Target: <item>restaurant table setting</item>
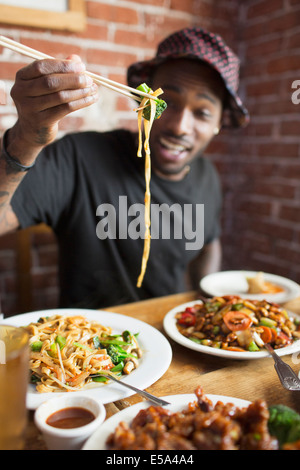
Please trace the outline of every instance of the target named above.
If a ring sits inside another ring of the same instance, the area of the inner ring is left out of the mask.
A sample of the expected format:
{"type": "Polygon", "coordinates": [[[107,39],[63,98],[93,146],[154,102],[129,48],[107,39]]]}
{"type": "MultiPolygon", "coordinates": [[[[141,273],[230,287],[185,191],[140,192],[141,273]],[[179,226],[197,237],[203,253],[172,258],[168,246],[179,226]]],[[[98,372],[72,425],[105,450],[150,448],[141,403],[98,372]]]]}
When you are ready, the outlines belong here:
{"type": "MultiPolygon", "coordinates": [[[[254,352],[215,348],[203,345],[200,341],[193,341],[181,334],[176,327],[177,314],[184,311],[186,307],[198,305],[207,298],[218,296],[239,295],[241,299],[246,298],[241,291],[228,294],[226,272],[220,273],[214,285],[211,279],[204,279],[201,286],[201,293],[194,291],[141,301],[97,310],[65,309],[46,310],[42,312],[32,312],[0,320],[0,329],[11,325],[18,331],[44,314],[51,315],[72,315],[83,314],[91,319],[111,326],[113,331],[131,330],[139,333],[138,338],[140,346],[144,353],[137,368],[132,373],[121,377],[120,381],[132,388],[111,381],[107,384],[78,392],[38,393],[33,385],[29,385],[26,392],[18,385],[20,396],[11,398],[10,405],[20,401],[23,409],[13,410],[11,405],[7,411],[7,422],[22,416],[23,424],[19,430],[18,440],[23,436],[23,444],[14,442],[10,448],[23,448],[27,450],[41,450],[61,448],[69,449],[80,448],[84,450],[105,449],[105,440],[121,421],[130,422],[139,411],[155,404],[151,402],[151,397],[164,399],[167,404],[162,406],[173,411],[179,410],[195,399],[195,390],[200,386],[213,403],[220,400],[224,403],[232,403],[242,407],[256,400],[264,400],[269,405],[279,404],[287,406],[300,413],[300,394],[295,386],[293,391],[286,389],[280,380],[272,353],[265,348],[254,352]],[[91,423],[82,424],[81,442],[76,442],[76,429],[60,429],[50,426],[46,422],[51,413],[66,406],[67,401],[79,397],[81,407],[95,411],[96,419],[91,423]],[[150,394],[149,400],[140,394],[139,389],[150,394]],[[221,290],[222,278],[226,280],[226,286],[221,290]],[[24,413],[27,407],[27,421],[24,425],[24,413]],[[212,292],[211,286],[218,286],[217,291],[212,292]]],[[[281,294],[280,307],[285,308],[297,316],[300,311],[300,288],[294,283],[279,276],[270,280],[281,284],[287,295],[285,299],[281,294]]],[[[276,350],[277,355],[292,372],[296,381],[300,369],[298,354],[300,342],[296,340],[293,344],[276,350]]],[[[10,391],[3,391],[3,377],[0,383],[0,398],[10,391]]],[[[20,373],[28,359],[23,353],[23,363],[18,365],[20,373]]],[[[229,278],[241,276],[241,272],[229,272],[229,278]]],[[[9,448],[5,442],[1,441],[3,430],[0,439],[0,448],[9,448]]],[[[10,384],[10,390],[18,384],[15,376],[14,383],[10,384]]],[[[3,369],[0,349],[0,377],[3,369]]],[[[247,277],[254,272],[242,272],[247,277]]],[[[4,413],[2,404],[0,416],[4,413]]],[[[24,341],[28,343],[28,337],[24,341]]]]}

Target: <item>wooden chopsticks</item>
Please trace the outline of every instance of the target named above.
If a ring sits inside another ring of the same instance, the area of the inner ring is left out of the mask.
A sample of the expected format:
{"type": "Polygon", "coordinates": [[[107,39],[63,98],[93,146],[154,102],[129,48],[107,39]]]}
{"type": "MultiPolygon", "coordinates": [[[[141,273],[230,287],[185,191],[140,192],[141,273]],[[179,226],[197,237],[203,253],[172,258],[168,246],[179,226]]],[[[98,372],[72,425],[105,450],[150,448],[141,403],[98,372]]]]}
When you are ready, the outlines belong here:
{"type": "MultiPolygon", "coordinates": [[[[110,89],[120,93],[135,100],[141,101],[142,97],[146,97],[150,99],[155,99],[155,97],[150,94],[143,92],[123,84],[114,81],[93,73],[86,71],[85,73],[92,78],[95,83],[102,85],[110,89]]],[[[21,54],[29,57],[36,60],[47,59],[53,59],[53,57],[38,51],[22,44],[12,40],[4,36],[0,35],[0,45],[21,54]]]]}

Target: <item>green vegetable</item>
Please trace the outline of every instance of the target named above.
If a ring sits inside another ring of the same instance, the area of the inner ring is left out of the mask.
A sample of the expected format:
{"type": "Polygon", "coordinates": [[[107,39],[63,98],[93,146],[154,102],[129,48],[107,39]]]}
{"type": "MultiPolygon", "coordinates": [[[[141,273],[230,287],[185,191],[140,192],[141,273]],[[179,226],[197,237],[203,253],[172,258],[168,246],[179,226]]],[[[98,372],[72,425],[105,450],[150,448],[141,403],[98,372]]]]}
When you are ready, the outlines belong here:
{"type": "Polygon", "coordinates": [[[111,372],[117,373],[118,372],[122,372],[123,369],[125,364],[124,363],[122,360],[121,362],[119,362],[116,366],[111,369],[111,372]]]}
{"type": "Polygon", "coordinates": [[[36,341],[32,343],[31,344],[31,350],[35,352],[37,352],[41,350],[43,343],[42,341],[36,341]]]}
{"type": "MultiPolygon", "coordinates": [[[[164,100],[157,98],[155,99],[156,103],[156,110],[154,119],[158,119],[166,108],[167,108],[167,104],[164,100]]],[[[143,83],[137,87],[138,90],[147,93],[151,93],[152,91],[150,87],[149,88],[147,84],[143,83]]],[[[143,111],[143,115],[144,119],[149,120],[150,120],[151,110],[151,108],[149,104],[143,111]]]]}
{"type": "Polygon", "coordinates": [[[100,375],[99,375],[92,377],[92,380],[95,382],[106,382],[108,379],[107,378],[100,375]]]}
{"type": "Polygon", "coordinates": [[[131,343],[132,341],[132,337],[133,335],[129,332],[131,331],[125,330],[122,334],[123,338],[127,343],[131,343]]]}
{"type": "Polygon", "coordinates": [[[36,375],[33,372],[30,376],[30,383],[35,384],[41,381],[41,378],[36,375]]]}
{"type": "Polygon", "coordinates": [[[232,305],[232,310],[237,311],[244,307],[244,304],[242,303],[237,303],[232,305]]]}
{"type": "Polygon", "coordinates": [[[201,343],[201,341],[203,341],[198,338],[194,337],[190,337],[189,339],[194,342],[198,344],[202,344],[201,343]]]}
{"type": "Polygon", "coordinates": [[[287,406],[279,404],[280,405],[273,405],[269,407],[269,415],[268,426],[270,434],[278,439],[280,448],[284,444],[294,442],[300,439],[300,415],[295,411],[287,406]]]}
{"type": "Polygon", "coordinates": [[[75,342],[72,344],[76,347],[80,347],[78,348],[85,349],[91,351],[93,351],[93,349],[83,344],[76,342],[75,342]]]}
{"type": "Polygon", "coordinates": [[[66,344],[66,338],[60,335],[57,335],[56,339],[55,340],[55,344],[56,342],[59,346],[61,351],[66,344]]]}
{"type": "MultiPolygon", "coordinates": [[[[109,370],[112,372],[116,375],[118,376],[122,375],[122,373],[124,366],[125,365],[123,361],[121,362],[119,362],[119,364],[109,370]]],[[[107,378],[102,376],[100,371],[99,374],[92,377],[92,380],[96,382],[105,382],[108,380],[107,378]]]]}
{"type": "Polygon", "coordinates": [[[109,344],[106,348],[107,353],[111,358],[112,361],[114,365],[118,365],[121,361],[122,363],[124,359],[128,357],[136,357],[131,354],[128,353],[123,349],[117,345],[111,344],[109,344]]]}
{"type": "Polygon", "coordinates": [[[97,349],[101,349],[101,344],[100,340],[98,336],[95,336],[93,339],[93,343],[95,348],[97,349]]]}
{"type": "Polygon", "coordinates": [[[260,325],[265,326],[272,328],[275,328],[277,325],[276,321],[275,321],[271,319],[266,317],[262,317],[260,320],[260,325]]]}
{"type": "Polygon", "coordinates": [[[219,333],[220,329],[221,328],[217,325],[214,326],[212,331],[214,335],[217,335],[219,333]]]}
{"type": "Polygon", "coordinates": [[[261,350],[259,348],[254,341],[251,341],[248,346],[248,351],[257,351],[261,350]]]}
{"type": "Polygon", "coordinates": [[[137,88],[137,90],[141,91],[145,93],[150,93],[152,91],[150,87],[145,83],[140,84],[137,88]]]}

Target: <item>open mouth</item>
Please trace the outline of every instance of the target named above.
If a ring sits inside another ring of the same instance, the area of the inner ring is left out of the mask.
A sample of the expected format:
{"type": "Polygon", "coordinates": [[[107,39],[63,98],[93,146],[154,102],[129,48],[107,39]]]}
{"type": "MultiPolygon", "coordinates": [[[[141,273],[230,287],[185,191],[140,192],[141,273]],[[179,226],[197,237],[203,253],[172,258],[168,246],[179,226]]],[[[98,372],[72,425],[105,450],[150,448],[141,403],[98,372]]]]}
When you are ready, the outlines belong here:
{"type": "Polygon", "coordinates": [[[192,148],[182,144],[178,144],[166,138],[162,137],[160,137],[159,142],[162,154],[165,158],[175,160],[181,159],[185,157],[187,153],[191,150],[191,149],[192,148]]]}

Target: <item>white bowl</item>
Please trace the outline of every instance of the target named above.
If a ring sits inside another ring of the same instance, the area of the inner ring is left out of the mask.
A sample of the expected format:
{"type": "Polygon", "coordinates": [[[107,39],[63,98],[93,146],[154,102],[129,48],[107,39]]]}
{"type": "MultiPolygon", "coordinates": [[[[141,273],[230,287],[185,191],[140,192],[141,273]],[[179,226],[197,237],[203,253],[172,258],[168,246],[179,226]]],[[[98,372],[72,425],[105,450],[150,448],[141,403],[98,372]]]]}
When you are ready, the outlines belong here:
{"type": "Polygon", "coordinates": [[[103,404],[94,399],[79,395],[74,395],[66,394],[66,396],[55,397],[48,400],[40,405],[35,412],[34,419],[36,425],[43,435],[46,445],[49,450],[62,450],[81,449],[85,442],[104,421],[106,414],[103,404]],[[57,428],[47,424],[48,417],[55,412],[70,407],[79,407],[87,409],[94,414],[95,418],[94,420],[87,424],[76,428],[66,429],[57,428]]]}

